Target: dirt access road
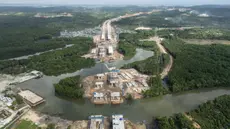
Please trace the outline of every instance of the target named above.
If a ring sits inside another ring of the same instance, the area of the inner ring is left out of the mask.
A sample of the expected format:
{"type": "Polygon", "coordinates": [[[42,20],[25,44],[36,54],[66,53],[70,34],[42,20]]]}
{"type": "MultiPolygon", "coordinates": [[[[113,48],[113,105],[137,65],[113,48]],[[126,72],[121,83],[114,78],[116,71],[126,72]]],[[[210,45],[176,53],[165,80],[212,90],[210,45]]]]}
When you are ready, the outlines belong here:
{"type": "Polygon", "coordinates": [[[162,10],[158,10],[154,9],[155,10],[152,10],[148,12],[140,12],[132,14],[128,14],[114,18],[106,20],[102,25],[101,30],[100,40],[105,41],[107,41],[109,43],[117,43],[117,38],[116,40],[117,34],[116,36],[115,30],[111,24],[114,22],[119,21],[123,19],[124,19],[128,18],[142,15],[146,14],[150,14],[161,11],[162,10]]]}
{"type": "Polygon", "coordinates": [[[169,65],[168,63],[166,67],[165,67],[160,75],[161,75],[161,79],[165,78],[168,74],[172,67],[173,63],[173,57],[168,53],[167,52],[163,45],[160,43],[162,43],[162,39],[157,36],[153,37],[152,37],[149,39],[144,41],[155,41],[159,49],[162,54],[168,54],[170,57],[169,65]]]}

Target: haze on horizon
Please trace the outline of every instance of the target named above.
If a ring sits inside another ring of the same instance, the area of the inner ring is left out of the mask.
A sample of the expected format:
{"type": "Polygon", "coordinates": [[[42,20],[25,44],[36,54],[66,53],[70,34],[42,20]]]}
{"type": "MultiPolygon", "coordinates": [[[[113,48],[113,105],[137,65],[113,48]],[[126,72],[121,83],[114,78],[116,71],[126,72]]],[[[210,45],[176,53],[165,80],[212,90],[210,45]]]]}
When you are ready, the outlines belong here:
{"type": "Polygon", "coordinates": [[[183,5],[187,6],[192,5],[201,5],[206,4],[204,5],[210,4],[223,5],[230,5],[230,0],[0,0],[0,3],[9,4],[29,4],[54,5],[157,5],[183,5]]]}

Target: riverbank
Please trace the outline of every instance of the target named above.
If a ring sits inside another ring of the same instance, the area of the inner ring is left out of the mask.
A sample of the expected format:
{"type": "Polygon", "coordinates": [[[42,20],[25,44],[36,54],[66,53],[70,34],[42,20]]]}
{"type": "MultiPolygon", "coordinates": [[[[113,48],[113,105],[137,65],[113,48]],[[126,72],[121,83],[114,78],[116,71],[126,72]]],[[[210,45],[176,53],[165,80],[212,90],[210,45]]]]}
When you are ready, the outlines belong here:
{"type": "Polygon", "coordinates": [[[192,129],[217,129],[226,128],[226,129],[230,127],[229,121],[229,117],[230,95],[223,95],[214,99],[214,100],[203,103],[196,108],[192,110],[185,113],[177,113],[172,116],[166,117],[158,117],[154,118],[154,122],[153,124],[156,128],[156,129],[160,128],[161,129],[172,129],[170,128],[177,129],[181,129],[185,128],[192,129]]]}
{"type": "Polygon", "coordinates": [[[26,81],[36,78],[42,77],[42,73],[38,71],[32,71],[28,73],[23,73],[15,76],[11,75],[4,74],[0,74],[0,92],[4,91],[6,88],[12,85],[14,85],[25,82],[26,81]]]}
{"type": "MultiPolygon", "coordinates": [[[[200,104],[207,101],[224,94],[230,94],[230,89],[204,89],[174,94],[171,94],[153,98],[150,99],[136,100],[129,102],[125,100],[123,104],[117,105],[104,105],[96,106],[89,101],[88,99],[84,100],[67,100],[59,98],[55,95],[53,84],[56,83],[62,79],[73,76],[80,75],[83,77],[99,74],[104,72],[108,72],[108,68],[102,63],[97,63],[94,67],[81,70],[74,73],[64,74],[56,77],[54,76],[44,76],[43,78],[30,80],[20,84],[16,86],[24,89],[28,89],[44,97],[46,103],[39,106],[35,108],[36,111],[50,115],[59,114],[61,118],[71,120],[81,120],[86,118],[92,114],[101,114],[106,116],[110,116],[115,113],[125,114],[123,115],[130,120],[137,122],[145,120],[149,123],[151,121],[153,116],[169,116],[175,113],[189,111],[195,108],[200,104]]],[[[140,49],[138,49],[137,53],[132,59],[125,61],[116,61],[112,63],[107,63],[110,68],[116,66],[117,68],[121,67],[125,64],[131,63],[137,61],[143,60],[149,57],[149,56],[153,56],[153,52],[148,51],[140,49]]]]}
{"type": "MultiPolygon", "coordinates": [[[[46,113],[50,115],[59,114],[61,118],[72,120],[81,120],[86,118],[92,114],[101,114],[106,116],[110,116],[115,113],[124,114],[125,117],[134,122],[137,122],[145,120],[149,123],[151,121],[153,116],[169,116],[175,113],[189,111],[197,107],[198,105],[221,95],[230,94],[230,89],[225,89],[221,88],[217,89],[216,88],[212,89],[203,89],[186,92],[179,93],[175,94],[170,94],[158,97],[147,99],[128,101],[124,101],[124,103],[119,105],[101,105],[97,106],[91,103],[89,99],[73,100],[67,100],[62,98],[58,98],[55,94],[53,84],[58,82],[61,78],[65,78],[68,76],[74,76],[77,74],[72,74],[68,75],[64,75],[59,77],[54,77],[44,76],[43,78],[34,80],[27,81],[21,84],[18,84],[17,87],[28,89],[35,92],[41,96],[43,96],[46,101],[47,102],[35,108],[35,110],[42,113],[46,113]]],[[[93,74],[97,74],[96,71],[87,70],[83,70],[83,71],[76,73],[87,77],[89,73],[93,74]]],[[[95,68],[101,69],[100,64],[95,68]]]]}
{"type": "MultiPolygon", "coordinates": [[[[16,127],[21,124],[20,123],[24,121],[28,121],[34,123],[35,125],[44,129],[48,127],[49,125],[53,124],[55,128],[66,129],[88,129],[90,124],[90,120],[84,120],[74,121],[63,119],[59,117],[52,116],[40,113],[37,112],[31,109],[19,119],[19,120],[14,126],[16,127]]],[[[146,128],[145,124],[138,123],[134,123],[129,120],[125,120],[124,122],[125,124],[125,128],[128,129],[146,129],[146,128]]],[[[105,124],[104,128],[106,129],[110,129],[111,125],[111,118],[109,117],[105,117],[104,124],[105,124]]],[[[29,126],[28,124],[27,126],[29,126]]]]}

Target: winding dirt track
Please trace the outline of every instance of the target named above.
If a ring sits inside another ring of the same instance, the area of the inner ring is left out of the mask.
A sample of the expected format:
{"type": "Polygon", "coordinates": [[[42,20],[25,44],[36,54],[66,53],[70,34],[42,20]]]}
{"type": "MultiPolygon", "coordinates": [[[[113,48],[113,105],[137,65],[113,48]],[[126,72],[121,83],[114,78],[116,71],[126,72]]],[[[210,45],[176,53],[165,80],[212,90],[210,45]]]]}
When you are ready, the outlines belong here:
{"type": "Polygon", "coordinates": [[[169,53],[170,59],[169,64],[165,67],[161,74],[160,74],[162,79],[166,77],[171,69],[173,64],[173,58],[169,53]]]}
{"type": "Polygon", "coordinates": [[[167,52],[163,45],[161,44],[162,40],[157,36],[153,37],[147,40],[150,41],[155,41],[159,49],[162,54],[168,54],[170,57],[169,65],[168,63],[166,67],[165,67],[160,75],[161,75],[161,79],[165,78],[168,74],[172,67],[173,63],[173,57],[168,53],[167,52]]]}

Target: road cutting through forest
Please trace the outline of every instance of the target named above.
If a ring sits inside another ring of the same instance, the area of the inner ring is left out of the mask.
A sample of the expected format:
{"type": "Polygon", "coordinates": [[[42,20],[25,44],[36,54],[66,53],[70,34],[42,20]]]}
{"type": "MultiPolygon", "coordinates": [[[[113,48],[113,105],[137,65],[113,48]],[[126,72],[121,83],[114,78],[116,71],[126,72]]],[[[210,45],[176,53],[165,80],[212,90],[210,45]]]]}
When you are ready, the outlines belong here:
{"type": "Polygon", "coordinates": [[[167,65],[160,74],[161,75],[161,79],[165,78],[168,74],[171,69],[172,69],[173,63],[173,58],[171,54],[167,52],[167,51],[163,45],[162,44],[163,38],[157,37],[159,36],[155,36],[153,37],[152,37],[146,40],[141,40],[144,41],[155,41],[158,47],[161,54],[168,54],[170,58],[169,63],[167,65]]]}

